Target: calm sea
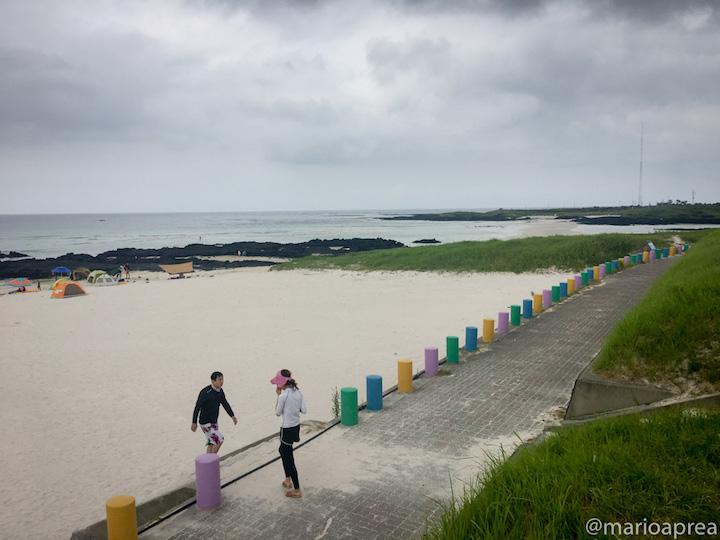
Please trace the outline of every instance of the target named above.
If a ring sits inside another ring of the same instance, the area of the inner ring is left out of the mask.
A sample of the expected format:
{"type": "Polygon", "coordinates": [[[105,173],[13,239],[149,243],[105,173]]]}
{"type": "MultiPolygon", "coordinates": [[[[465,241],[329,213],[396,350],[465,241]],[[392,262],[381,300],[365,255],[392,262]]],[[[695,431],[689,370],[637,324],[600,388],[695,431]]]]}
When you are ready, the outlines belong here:
{"type": "MultiPolygon", "coordinates": [[[[223,244],[245,241],[295,243],[318,239],[353,238],[382,238],[394,240],[410,245],[420,239],[435,239],[443,243],[471,240],[505,239],[520,235],[520,228],[528,225],[522,222],[461,222],[385,221],[379,218],[391,216],[449,211],[450,210],[418,210],[384,211],[285,212],[204,213],[114,214],[0,215],[0,253],[15,251],[37,258],[55,257],[70,253],[95,255],[118,248],[147,248],[182,247],[192,243],[223,244]]],[[[592,234],[617,230],[624,232],[650,232],[654,227],[641,226],[621,227],[580,226],[575,232],[581,234],[592,234]]]]}

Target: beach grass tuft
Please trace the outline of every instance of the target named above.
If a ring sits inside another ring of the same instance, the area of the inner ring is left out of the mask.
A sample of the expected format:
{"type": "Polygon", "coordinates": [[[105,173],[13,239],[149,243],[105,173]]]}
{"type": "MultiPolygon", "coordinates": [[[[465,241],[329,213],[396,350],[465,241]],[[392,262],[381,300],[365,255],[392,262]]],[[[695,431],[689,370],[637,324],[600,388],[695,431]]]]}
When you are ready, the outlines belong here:
{"type": "Polygon", "coordinates": [[[503,272],[524,273],[551,269],[576,271],[630,254],[642,252],[651,240],[658,248],[672,246],[674,233],[668,231],[663,233],[643,234],[606,234],[582,236],[562,236],[536,237],[506,240],[470,241],[439,245],[379,250],[347,254],[333,257],[312,256],[293,260],[274,267],[277,270],[304,269],[339,269],[357,271],[479,272],[503,272]]]}
{"type": "Polygon", "coordinates": [[[692,384],[704,391],[720,389],[720,304],[720,229],[707,234],[685,254],[655,282],[644,298],[619,321],[609,336],[593,365],[593,371],[606,377],[626,379],[643,379],[684,391],[692,384]]]}
{"type": "MultiPolygon", "coordinates": [[[[661,412],[647,419],[636,415],[599,420],[579,427],[566,427],[538,443],[520,448],[510,460],[504,454],[491,458],[491,463],[461,495],[445,505],[439,521],[428,525],[424,536],[425,540],[456,539],[503,539],[507,538],[548,539],[587,538],[585,523],[594,517],[605,523],[671,523],[716,523],[720,510],[720,412],[671,410],[661,412]]],[[[597,534],[601,538],[615,538],[614,534],[597,534]]]]}

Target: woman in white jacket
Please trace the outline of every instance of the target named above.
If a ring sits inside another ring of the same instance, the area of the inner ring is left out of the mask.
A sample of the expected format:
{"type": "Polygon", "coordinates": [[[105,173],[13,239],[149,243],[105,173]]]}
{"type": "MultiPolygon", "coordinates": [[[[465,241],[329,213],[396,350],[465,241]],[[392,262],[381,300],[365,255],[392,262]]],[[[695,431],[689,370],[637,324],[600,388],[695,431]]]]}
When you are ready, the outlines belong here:
{"type": "Polygon", "coordinates": [[[302,497],[293,452],[293,443],[300,441],[300,413],[306,414],[307,410],[303,395],[292,376],[290,370],[280,370],[270,382],[276,385],[277,400],[275,414],[282,417],[279,452],[281,456],[286,478],[281,485],[287,488],[294,488],[285,493],[287,497],[296,498],[302,497]]]}

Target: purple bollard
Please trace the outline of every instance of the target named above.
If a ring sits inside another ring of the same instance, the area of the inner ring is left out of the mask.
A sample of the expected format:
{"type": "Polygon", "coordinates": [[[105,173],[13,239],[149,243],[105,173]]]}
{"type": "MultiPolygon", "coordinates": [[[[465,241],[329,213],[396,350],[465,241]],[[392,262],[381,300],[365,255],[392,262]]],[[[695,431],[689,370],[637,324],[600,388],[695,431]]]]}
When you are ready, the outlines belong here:
{"type": "Polygon", "coordinates": [[[545,309],[551,306],[552,302],[552,291],[550,290],[543,290],[543,294],[542,305],[543,309],[545,309]]]}
{"type": "Polygon", "coordinates": [[[433,376],[437,375],[438,371],[438,347],[425,347],[425,376],[433,376]]]}
{"type": "Polygon", "coordinates": [[[219,458],[217,454],[211,453],[206,453],[195,458],[196,480],[196,505],[199,510],[209,510],[218,507],[221,503],[221,493],[220,470],[219,458]]]}
{"type": "Polygon", "coordinates": [[[656,258],[656,250],[652,249],[654,250],[650,250],[649,255],[649,261],[654,261],[656,258]]]}
{"type": "Polygon", "coordinates": [[[603,263],[603,265],[600,265],[599,269],[600,279],[605,278],[606,274],[606,267],[603,263]]]}
{"type": "Polygon", "coordinates": [[[624,256],[623,261],[625,266],[628,266],[631,262],[631,258],[628,254],[628,256],[624,256]]]}
{"type": "Polygon", "coordinates": [[[582,276],[580,275],[576,275],[574,276],[575,284],[575,290],[576,292],[580,290],[582,286],[582,276]]]}
{"type": "Polygon", "coordinates": [[[498,334],[507,334],[509,330],[509,312],[498,312],[498,334]]]}

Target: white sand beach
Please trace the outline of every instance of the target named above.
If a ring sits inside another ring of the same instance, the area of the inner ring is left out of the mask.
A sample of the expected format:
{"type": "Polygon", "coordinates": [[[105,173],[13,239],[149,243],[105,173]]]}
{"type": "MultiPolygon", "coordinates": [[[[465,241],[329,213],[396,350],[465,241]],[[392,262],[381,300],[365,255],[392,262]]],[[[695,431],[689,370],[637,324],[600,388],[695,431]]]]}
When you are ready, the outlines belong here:
{"type": "Polygon", "coordinates": [[[236,427],[221,409],[220,426],[226,437],[221,456],[275,432],[279,424],[274,414],[275,392],[269,381],[279,368],[291,369],[306,397],[309,420],[330,421],[333,388],[357,386],[361,403],[365,398],[365,375],[380,374],[385,389],[397,384],[397,359],[410,358],[415,372],[424,369],[424,347],[437,346],[444,357],[446,335],[458,335],[463,345],[465,326],[482,326],[482,318],[498,318],[496,313],[568,277],[561,273],[509,274],[356,273],[341,271],[274,271],[255,269],[195,273],[188,279],[169,281],[164,273],[137,274],[129,284],[102,288],[86,284],[87,296],[51,300],[50,291],[0,296],[0,334],[3,344],[1,389],[2,405],[7,424],[0,444],[6,461],[0,486],[3,502],[0,517],[2,538],[62,538],[105,517],[105,499],[120,494],[132,494],[139,504],[192,481],[195,457],[205,450],[203,435],[189,431],[196,395],[216,369],[225,373],[225,392],[240,422],[236,427]]]}

